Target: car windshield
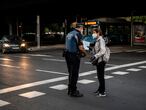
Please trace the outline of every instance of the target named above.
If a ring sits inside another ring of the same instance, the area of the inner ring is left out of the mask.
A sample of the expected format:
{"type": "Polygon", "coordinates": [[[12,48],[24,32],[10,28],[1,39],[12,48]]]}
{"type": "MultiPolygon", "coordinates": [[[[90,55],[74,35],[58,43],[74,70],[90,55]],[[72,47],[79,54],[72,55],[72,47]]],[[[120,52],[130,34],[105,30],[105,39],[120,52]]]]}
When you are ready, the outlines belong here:
{"type": "Polygon", "coordinates": [[[5,41],[3,42],[16,43],[20,43],[21,39],[17,36],[5,36],[1,39],[5,41]]]}

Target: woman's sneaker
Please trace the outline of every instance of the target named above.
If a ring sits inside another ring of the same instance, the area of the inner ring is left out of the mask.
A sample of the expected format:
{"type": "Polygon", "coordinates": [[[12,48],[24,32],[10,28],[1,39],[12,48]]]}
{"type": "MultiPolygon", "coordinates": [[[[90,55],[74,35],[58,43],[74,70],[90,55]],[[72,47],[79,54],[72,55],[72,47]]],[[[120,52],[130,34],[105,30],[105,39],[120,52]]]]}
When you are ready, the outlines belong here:
{"type": "Polygon", "coordinates": [[[104,92],[105,93],[98,93],[97,96],[100,97],[104,97],[108,95],[104,92]]]}
{"type": "MultiPolygon", "coordinates": [[[[100,92],[98,90],[94,92],[97,96],[100,92]]],[[[103,93],[106,94],[106,92],[103,93]]]]}

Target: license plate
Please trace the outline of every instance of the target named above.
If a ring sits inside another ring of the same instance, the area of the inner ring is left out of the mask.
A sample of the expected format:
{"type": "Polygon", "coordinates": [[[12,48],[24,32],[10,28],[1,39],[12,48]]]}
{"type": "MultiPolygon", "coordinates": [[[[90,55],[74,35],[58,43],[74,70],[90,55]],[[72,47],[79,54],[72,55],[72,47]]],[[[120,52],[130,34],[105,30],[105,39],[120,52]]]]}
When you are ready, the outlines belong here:
{"type": "Polygon", "coordinates": [[[19,47],[12,47],[12,49],[19,49],[19,47]]]}

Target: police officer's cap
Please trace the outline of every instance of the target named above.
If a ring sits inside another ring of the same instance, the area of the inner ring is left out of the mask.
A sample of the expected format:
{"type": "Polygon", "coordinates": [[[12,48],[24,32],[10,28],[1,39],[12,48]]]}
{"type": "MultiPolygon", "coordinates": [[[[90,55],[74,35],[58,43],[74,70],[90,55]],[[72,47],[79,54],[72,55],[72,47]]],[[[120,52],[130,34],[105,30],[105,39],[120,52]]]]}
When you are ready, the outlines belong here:
{"type": "Polygon", "coordinates": [[[84,27],[84,24],[82,23],[73,22],[71,25],[72,28],[77,28],[84,27]]]}

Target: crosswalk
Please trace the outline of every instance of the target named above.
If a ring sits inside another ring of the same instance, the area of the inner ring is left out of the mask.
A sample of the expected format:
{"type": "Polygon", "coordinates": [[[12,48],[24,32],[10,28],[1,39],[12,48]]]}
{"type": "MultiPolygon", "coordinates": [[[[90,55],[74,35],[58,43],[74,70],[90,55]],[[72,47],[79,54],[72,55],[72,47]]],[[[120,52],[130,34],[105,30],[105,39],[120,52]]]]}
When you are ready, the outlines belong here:
{"type": "MultiPolygon", "coordinates": [[[[146,61],[140,61],[142,62],[137,62],[129,64],[119,65],[115,65],[111,67],[105,69],[105,71],[108,71],[113,70],[110,74],[106,74],[105,77],[106,80],[113,78],[116,78],[117,74],[119,76],[123,75],[127,75],[134,72],[138,72],[144,70],[142,69],[146,69],[146,61]],[[117,69],[124,68],[126,67],[126,69],[122,69],[122,71],[121,71],[117,69]],[[134,66],[136,67],[131,67],[134,66]]],[[[45,80],[32,83],[21,85],[13,87],[2,89],[0,89],[0,94],[12,92],[17,90],[24,89],[30,87],[39,86],[43,84],[46,84],[53,83],[53,82],[66,80],[68,79],[68,75],[66,73],[56,72],[46,70],[36,69],[36,71],[41,72],[48,72],[56,74],[61,74],[66,76],[60,77],[59,77],[52,79],[45,80]]],[[[36,90],[27,92],[23,93],[17,95],[20,97],[21,97],[29,99],[43,96],[47,94],[48,93],[45,93],[40,90],[41,91],[35,91],[36,90]]],[[[55,90],[62,91],[66,89],[67,89],[67,84],[59,83],[61,84],[56,84],[49,86],[49,89],[53,89],[55,90]]],[[[81,79],[77,82],[80,84],[87,85],[87,84],[96,83],[97,78],[96,74],[92,79],[81,79]]],[[[92,70],[94,71],[89,71],[82,73],[80,73],[79,77],[93,74],[97,73],[96,72],[96,70],[92,70]]],[[[10,104],[13,102],[8,102],[5,100],[0,100],[0,107],[2,107],[10,104]]],[[[10,65],[6,65],[0,64],[0,66],[12,68],[17,68],[17,67],[10,65]]],[[[0,58],[0,60],[12,61],[14,60],[4,58],[0,58]]],[[[44,55],[36,55],[34,56],[39,56],[44,57],[44,55]]],[[[55,61],[57,61],[58,60],[52,59],[50,60],[55,61]]],[[[53,57],[48,55],[47,57],[51,57],[53,57]]],[[[30,58],[28,57],[22,57],[25,58],[30,58]]],[[[49,58],[47,58],[48,61],[49,58]]],[[[61,59],[60,61],[62,61],[61,59]]],[[[46,58],[46,55],[45,56],[46,58]]]]}
{"type": "MultiPolygon", "coordinates": [[[[137,66],[137,68],[133,68],[125,69],[125,71],[114,71],[111,73],[109,74],[111,75],[105,75],[105,78],[106,80],[109,79],[117,77],[112,75],[126,75],[131,73],[129,72],[137,72],[142,70],[143,69],[146,69],[146,66],[144,65],[140,65],[142,66],[137,66]],[[141,69],[139,68],[143,68],[141,69]]],[[[18,96],[30,99],[33,98],[40,97],[47,94],[48,93],[46,93],[39,91],[29,91],[29,92],[18,94],[18,96]]],[[[96,83],[96,80],[97,76],[94,76],[92,80],[90,79],[82,79],[78,81],[78,83],[86,85],[86,84],[95,83],[96,83]]],[[[59,84],[51,86],[48,88],[60,91],[63,90],[67,89],[67,85],[65,84],[59,84]]],[[[1,107],[11,104],[11,102],[8,102],[4,100],[0,100],[0,107],[1,107]]]]}

